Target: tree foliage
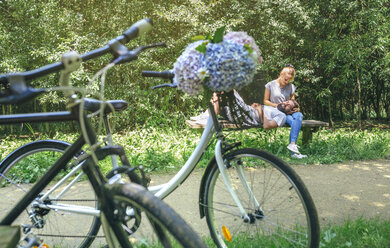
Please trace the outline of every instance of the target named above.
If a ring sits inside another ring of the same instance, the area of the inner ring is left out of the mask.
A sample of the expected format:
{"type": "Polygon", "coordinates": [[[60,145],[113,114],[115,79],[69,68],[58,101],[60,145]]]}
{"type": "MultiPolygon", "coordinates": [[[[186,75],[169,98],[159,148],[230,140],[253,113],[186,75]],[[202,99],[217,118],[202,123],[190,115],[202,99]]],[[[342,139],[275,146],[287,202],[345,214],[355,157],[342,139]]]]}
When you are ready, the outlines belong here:
{"type": "MultiPolygon", "coordinates": [[[[129,102],[130,108],[116,120],[117,124],[130,128],[149,126],[171,126],[182,125],[184,119],[202,109],[202,96],[194,97],[175,90],[164,89],[152,92],[151,87],[161,82],[140,77],[141,70],[164,70],[172,68],[174,62],[194,36],[213,32],[224,25],[227,31],[236,30],[246,31],[254,37],[263,53],[264,63],[260,68],[266,81],[276,78],[282,66],[287,63],[294,64],[297,69],[297,76],[294,83],[298,86],[298,99],[306,118],[314,118],[323,120],[348,119],[390,118],[390,36],[389,3],[384,0],[271,0],[168,0],[151,0],[137,1],[115,0],[62,1],[58,0],[0,0],[0,73],[29,70],[60,60],[61,54],[74,49],[81,54],[104,45],[111,39],[119,35],[133,23],[142,18],[152,18],[155,28],[144,36],[130,42],[129,47],[163,41],[168,44],[168,48],[151,50],[145,53],[135,62],[113,68],[108,74],[105,95],[109,99],[123,99],[129,102]]],[[[53,109],[63,110],[65,100],[57,93],[50,93],[29,104],[18,107],[2,107],[3,113],[53,109]]],[[[78,86],[84,86],[94,73],[110,60],[109,56],[83,64],[82,68],[73,74],[73,82],[78,86]]],[[[47,87],[57,86],[58,75],[52,75],[31,84],[47,87]]]]}

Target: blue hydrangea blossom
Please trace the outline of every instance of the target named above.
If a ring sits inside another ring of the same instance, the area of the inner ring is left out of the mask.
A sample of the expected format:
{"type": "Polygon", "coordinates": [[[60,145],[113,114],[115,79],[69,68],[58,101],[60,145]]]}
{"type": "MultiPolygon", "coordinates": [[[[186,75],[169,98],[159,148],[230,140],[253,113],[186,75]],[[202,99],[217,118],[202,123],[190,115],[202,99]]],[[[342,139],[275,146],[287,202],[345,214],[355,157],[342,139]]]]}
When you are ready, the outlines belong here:
{"type": "Polygon", "coordinates": [[[178,88],[189,94],[196,95],[202,93],[203,87],[207,87],[213,91],[223,91],[228,92],[234,89],[239,89],[251,83],[254,76],[257,64],[262,62],[260,52],[252,37],[248,36],[246,32],[232,32],[227,34],[222,42],[216,43],[212,43],[208,41],[199,41],[189,44],[175,63],[173,69],[175,76],[173,80],[178,86],[178,88]],[[201,53],[195,49],[202,44],[207,44],[205,53],[201,53]],[[251,54],[244,45],[250,46],[253,51],[251,54]]]}
{"type": "Polygon", "coordinates": [[[208,75],[205,79],[203,83],[213,91],[230,91],[234,89],[239,89],[251,83],[255,72],[257,63],[250,55],[248,50],[241,45],[227,41],[225,41],[218,43],[209,43],[207,46],[207,50],[202,59],[201,67],[206,69],[208,75]]]}

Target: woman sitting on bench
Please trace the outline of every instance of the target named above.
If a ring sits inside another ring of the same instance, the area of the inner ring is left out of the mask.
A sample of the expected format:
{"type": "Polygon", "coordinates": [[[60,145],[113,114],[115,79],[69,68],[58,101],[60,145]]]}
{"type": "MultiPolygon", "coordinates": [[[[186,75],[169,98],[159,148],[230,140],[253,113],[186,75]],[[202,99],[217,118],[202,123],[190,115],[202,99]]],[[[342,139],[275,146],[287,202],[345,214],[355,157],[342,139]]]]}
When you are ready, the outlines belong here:
{"type": "MultiPolygon", "coordinates": [[[[265,85],[264,104],[272,107],[277,108],[279,104],[284,103],[284,106],[280,105],[278,109],[283,111],[283,107],[289,107],[289,105],[297,103],[288,100],[295,100],[294,92],[296,88],[295,85],[290,83],[294,79],[295,75],[295,69],[293,65],[287,64],[282,70],[278,78],[270,82],[265,85]]],[[[292,152],[292,158],[303,158],[308,156],[300,154],[297,144],[296,144],[300,130],[301,129],[303,116],[301,112],[297,111],[291,112],[284,112],[287,114],[286,118],[286,122],[291,128],[289,139],[289,144],[286,148],[292,152]]]]}

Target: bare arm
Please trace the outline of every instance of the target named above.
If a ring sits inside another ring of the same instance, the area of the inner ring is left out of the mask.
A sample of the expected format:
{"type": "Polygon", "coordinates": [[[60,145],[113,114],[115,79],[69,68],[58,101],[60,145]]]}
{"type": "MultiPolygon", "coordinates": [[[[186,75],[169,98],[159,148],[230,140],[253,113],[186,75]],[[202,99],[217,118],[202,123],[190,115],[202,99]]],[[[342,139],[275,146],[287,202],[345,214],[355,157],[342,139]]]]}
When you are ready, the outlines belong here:
{"type": "Polygon", "coordinates": [[[269,92],[267,88],[265,89],[264,98],[264,105],[273,106],[271,107],[276,107],[277,105],[276,103],[272,103],[270,100],[270,90],[269,92]]]}
{"type": "Polygon", "coordinates": [[[218,97],[216,93],[213,93],[213,95],[211,99],[212,100],[210,100],[213,105],[215,113],[218,115],[219,113],[219,101],[218,97]]]}
{"type": "Polygon", "coordinates": [[[274,120],[268,120],[264,113],[263,108],[262,110],[262,105],[261,105],[257,103],[253,103],[251,106],[255,108],[258,111],[259,115],[260,118],[263,124],[263,128],[266,130],[273,129],[273,128],[277,128],[278,126],[277,122],[274,120]]]}
{"type": "Polygon", "coordinates": [[[279,127],[278,126],[278,125],[275,120],[270,120],[272,121],[268,120],[265,116],[264,118],[263,128],[266,130],[272,129],[275,128],[279,127]]]}

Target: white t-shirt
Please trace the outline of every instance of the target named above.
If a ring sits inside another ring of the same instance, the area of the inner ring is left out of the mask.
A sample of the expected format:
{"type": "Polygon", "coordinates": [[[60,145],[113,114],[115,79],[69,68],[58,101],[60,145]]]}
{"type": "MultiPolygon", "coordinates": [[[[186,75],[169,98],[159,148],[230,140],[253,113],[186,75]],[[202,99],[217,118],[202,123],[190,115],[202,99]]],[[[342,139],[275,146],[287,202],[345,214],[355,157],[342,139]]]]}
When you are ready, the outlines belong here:
{"type": "Polygon", "coordinates": [[[277,109],[277,108],[265,105],[263,107],[263,111],[265,118],[266,118],[271,121],[271,120],[275,120],[279,127],[284,125],[286,121],[286,114],[285,114],[277,109]]]}
{"type": "Polygon", "coordinates": [[[265,86],[265,87],[270,93],[270,101],[273,103],[280,103],[289,100],[292,93],[293,94],[294,93],[296,88],[295,85],[290,83],[288,84],[284,87],[283,88],[279,86],[278,82],[275,80],[268,82],[265,86]]]}

